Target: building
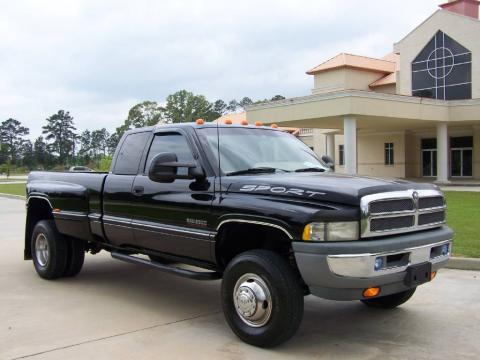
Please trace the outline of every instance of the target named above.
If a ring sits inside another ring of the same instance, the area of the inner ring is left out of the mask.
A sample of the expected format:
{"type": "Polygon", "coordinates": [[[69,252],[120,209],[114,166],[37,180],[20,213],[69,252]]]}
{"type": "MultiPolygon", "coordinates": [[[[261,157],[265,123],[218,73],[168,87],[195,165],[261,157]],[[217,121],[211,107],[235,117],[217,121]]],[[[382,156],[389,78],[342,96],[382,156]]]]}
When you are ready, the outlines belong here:
{"type": "Polygon", "coordinates": [[[393,52],[382,58],[373,58],[343,53],[332,58],[307,71],[314,83],[311,95],[254,105],[247,108],[247,118],[249,122],[259,121],[301,128],[300,137],[320,155],[327,154],[335,160],[337,172],[397,178],[424,178],[444,182],[457,179],[480,179],[480,35],[479,2],[475,0],[455,0],[441,5],[439,9],[393,46],[393,52]]]}

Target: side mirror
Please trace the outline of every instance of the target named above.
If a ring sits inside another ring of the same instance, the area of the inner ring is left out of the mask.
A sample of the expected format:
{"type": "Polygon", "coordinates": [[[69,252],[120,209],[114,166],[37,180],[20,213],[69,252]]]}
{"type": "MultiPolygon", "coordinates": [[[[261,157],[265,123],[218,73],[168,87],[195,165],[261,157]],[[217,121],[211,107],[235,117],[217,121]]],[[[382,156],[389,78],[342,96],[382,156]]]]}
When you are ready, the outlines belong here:
{"type": "Polygon", "coordinates": [[[156,182],[167,183],[171,183],[175,181],[175,179],[203,179],[205,175],[202,169],[194,163],[179,163],[176,154],[172,153],[160,153],[153,158],[148,173],[149,179],[156,182]],[[183,167],[188,169],[188,175],[177,175],[178,169],[183,167]]]}
{"type": "Polygon", "coordinates": [[[321,158],[321,159],[333,172],[335,169],[335,165],[334,161],[331,157],[327,155],[323,155],[321,158]]]}

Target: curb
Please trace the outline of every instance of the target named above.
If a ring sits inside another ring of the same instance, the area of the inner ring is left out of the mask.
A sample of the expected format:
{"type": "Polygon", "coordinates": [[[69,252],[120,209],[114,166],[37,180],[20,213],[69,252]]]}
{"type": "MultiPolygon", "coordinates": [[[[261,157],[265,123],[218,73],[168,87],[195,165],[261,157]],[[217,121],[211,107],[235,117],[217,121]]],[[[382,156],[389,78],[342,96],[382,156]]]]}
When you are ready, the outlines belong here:
{"type": "Polygon", "coordinates": [[[446,268],[464,270],[473,270],[480,271],[480,258],[469,258],[455,257],[451,257],[447,265],[446,264],[446,268]]]}
{"type": "Polygon", "coordinates": [[[13,199],[24,200],[26,199],[25,196],[9,194],[4,193],[0,193],[0,197],[8,198],[13,199]]]}

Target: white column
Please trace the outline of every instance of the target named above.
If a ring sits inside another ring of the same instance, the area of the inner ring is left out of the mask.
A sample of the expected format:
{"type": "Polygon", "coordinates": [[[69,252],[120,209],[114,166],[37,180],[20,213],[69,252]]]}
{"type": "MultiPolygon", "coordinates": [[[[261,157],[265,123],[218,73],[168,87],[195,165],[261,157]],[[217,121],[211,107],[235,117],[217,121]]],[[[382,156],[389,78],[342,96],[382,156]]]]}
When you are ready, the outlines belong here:
{"type": "Polygon", "coordinates": [[[328,155],[335,163],[335,134],[331,133],[333,134],[326,134],[326,155],[328,155]]]}
{"type": "Polygon", "coordinates": [[[357,132],[356,119],[352,117],[344,117],[344,149],[345,165],[346,173],[352,175],[357,174],[357,132]]]}
{"type": "Polygon", "coordinates": [[[437,126],[437,182],[442,183],[448,183],[448,131],[446,123],[438,123],[437,126]]]}

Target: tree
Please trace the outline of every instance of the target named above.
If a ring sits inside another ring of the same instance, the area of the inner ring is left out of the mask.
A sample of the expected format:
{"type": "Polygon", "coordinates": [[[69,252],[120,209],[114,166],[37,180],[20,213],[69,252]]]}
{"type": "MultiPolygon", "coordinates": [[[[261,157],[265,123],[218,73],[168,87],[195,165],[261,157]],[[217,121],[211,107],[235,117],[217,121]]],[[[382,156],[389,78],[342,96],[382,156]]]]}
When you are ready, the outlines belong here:
{"type": "Polygon", "coordinates": [[[92,138],[91,133],[88,129],[83,131],[80,135],[79,140],[80,145],[79,156],[83,158],[85,162],[86,161],[89,161],[89,158],[91,154],[91,146],[92,138]]]}
{"type": "Polygon", "coordinates": [[[29,129],[21,125],[21,122],[13,118],[9,118],[1,123],[0,128],[0,140],[6,152],[11,160],[12,164],[15,165],[17,159],[17,155],[19,155],[23,145],[25,141],[23,137],[29,134],[29,129]]]}
{"type": "Polygon", "coordinates": [[[226,110],[231,113],[236,112],[240,105],[239,104],[237,101],[237,100],[234,99],[229,102],[227,107],[226,110]]]}
{"type": "Polygon", "coordinates": [[[42,126],[43,132],[41,133],[46,134],[46,140],[53,141],[48,145],[51,150],[59,155],[58,159],[60,164],[65,165],[68,156],[72,153],[75,140],[75,132],[76,128],[74,126],[73,120],[68,111],[60,110],[56,113],[46,119],[48,125],[42,126]]]}
{"type": "Polygon", "coordinates": [[[285,97],[281,95],[276,95],[272,97],[270,101],[276,101],[285,99],[285,97]]]}
{"type": "Polygon", "coordinates": [[[30,169],[34,168],[35,164],[35,156],[32,142],[29,140],[27,140],[23,142],[21,150],[22,162],[22,166],[26,167],[30,169]]]}
{"type": "Polygon", "coordinates": [[[165,114],[168,121],[172,123],[191,122],[199,118],[203,118],[207,121],[211,121],[215,119],[215,115],[212,104],[202,95],[195,95],[192,93],[185,90],[181,90],[168,96],[167,99],[165,109],[165,114]]]}
{"type": "Polygon", "coordinates": [[[107,128],[103,128],[101,129],[92,131],[91,136],[91,149],[93,150],[93,154],[95,157],[102,153],[106,155],[108,144],[108,140],[110,136],[110,135],[106,129],[107,128]]]}
{"type": "Polygon", "coordinates": [[[244,97],[239,103],[240,107],[243,107],[241,108],[245,109],[247,105],[248,106],[253,104],[253,101],[248,97],[244,97]]]}
{"type": "Polygon", "coordinates": [[[148,126],[152,126],[164,122],[164,108],[158,105],[158,103],[154,101],[144,101],[144,102],[137,104],[130,109],[128,115],[126,122],[130,128],[138,128],[148,126]]]}
{"type": "Polygon", "coordinates": [[[33,146],[33,150],[35,162],[36,166],[41,165],[45,168],[49,167],[53,162],[52,156],[48,153],[47,149],[47,145],[42,136],[39,136],[35,141],[33,146]]]}
{"type": "Polygon", "coordinates": [[[213,111],[215,114],[215,118],[216,118],[220,117],[225,114],[227,109],[227,105],[223,100],[219,99],[220,100],[216,100],[213,104],[213,111]]]}

